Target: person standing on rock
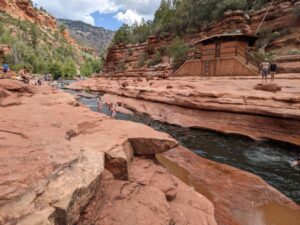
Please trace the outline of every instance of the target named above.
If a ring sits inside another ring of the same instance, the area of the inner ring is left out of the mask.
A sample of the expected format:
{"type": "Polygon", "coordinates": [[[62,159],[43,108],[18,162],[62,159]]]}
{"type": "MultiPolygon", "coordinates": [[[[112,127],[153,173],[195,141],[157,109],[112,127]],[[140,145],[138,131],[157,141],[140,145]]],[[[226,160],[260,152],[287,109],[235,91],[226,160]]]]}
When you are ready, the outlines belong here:
{"type": "Polygon", "coordinates": [[[9,65],[6,63],[5,62],[2,66],[3,71],[4,75],[4,78],[6,78],[6,74],[10,71],[9,65]]]}
{"type": "Polygon", "coordinates": [[[274,81],[275,80],[275,76],[277,71],[277,66],[275,62],[272,62],[270,65],[271,79],[271,81],[274,81]]]}
{"type": "Polygon", "coordinates": [[[260,67],[261,69],[262,83],[267,83],[267,77],[269,73],[270,67],[270,63],[268,62],[264,62],[262,63],[261,63],[260,67]]]}

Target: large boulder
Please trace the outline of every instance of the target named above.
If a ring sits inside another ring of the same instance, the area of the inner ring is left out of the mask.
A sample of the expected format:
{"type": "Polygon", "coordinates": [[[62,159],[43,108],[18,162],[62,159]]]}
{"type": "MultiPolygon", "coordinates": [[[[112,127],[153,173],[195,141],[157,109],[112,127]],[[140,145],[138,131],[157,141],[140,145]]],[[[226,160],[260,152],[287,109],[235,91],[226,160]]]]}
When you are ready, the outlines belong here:
{"type": "Polygon", "coordinates": [[[88,225],[92,224],[97,225],[151,225],[149,224],[158,225],[217,225],[214,216],[214,207],[205,197],[199,194],[192,188],[183,183],[181,180],[171,175],[164,167],[150,159],[140,158],[134,158],[130,168],[130,177],[129,181],[123,181],[115,180],[108,172],[104,172],[99,191],[88,207],[83,212],[78,224],[81,225],[88,225]]]}

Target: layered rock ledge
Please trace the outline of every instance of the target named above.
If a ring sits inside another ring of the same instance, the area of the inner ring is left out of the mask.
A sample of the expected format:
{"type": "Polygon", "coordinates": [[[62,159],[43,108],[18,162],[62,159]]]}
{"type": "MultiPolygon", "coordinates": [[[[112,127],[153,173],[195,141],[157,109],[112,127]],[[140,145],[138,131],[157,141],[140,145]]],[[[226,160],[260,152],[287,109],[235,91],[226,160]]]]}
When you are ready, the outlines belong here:
{"type": "Polygon", "coordinates": [[[255,139],[266,139],[277,140],[300,145],[300,100],[299,96],[300,92],[300,78],[299,74],[289,74],[287,75],[277,75],[276,83],[279,91],[269,91],[257,90],[257,85],[260,81],[260,77],[189,77],[162,79],[158,78],[94,78],[72,84],[69,88],[77,90],[86,90],[99,91],[107,94],[102,100],[107,103],[114,102],[122,102],[122,107],[135,113],[141,113],[146,114],[157,120],[186,127],[190,127],[203,128],[226,133],[240,134],[248,136],[255,139]]]}
{"type": "Polygon", "coordinates": [[[300,216],[300,206],[293,202],[278,191],[269,185],[259,177],[255,175],[224,164],[214,162],[210,160],[200,157],[182,146],[179,146],[167,152],[156,156],[162,164],[166,166],[168,170],[188,184],[192,186],[200,193],[207,197],[213,204],[215,208],[215,216],[218,224],[223,225],[267,225],[271,224],[282,225],[295,225],[299,224],[300,216]]]}
{"type": "Polygon", "coordinates": [[[35,87],[25,85],[17,81],[5,80],[0,80],[0,193],[0,223],[9,225],[16,224],[29,225],[52,224],[103,224],[107,225],[162,224],[170,225],[174,224],[215,225],[214,208],[211,202],[178,179],[170,174],[153,158],[155,153],[162,153],[177,146],[177,142],[164,133],[158,132],[146,126],[125,121],[117,121],[101,114],[92,112],[86,107],[77,102],[72,96],[47,86],[35,87]]]}

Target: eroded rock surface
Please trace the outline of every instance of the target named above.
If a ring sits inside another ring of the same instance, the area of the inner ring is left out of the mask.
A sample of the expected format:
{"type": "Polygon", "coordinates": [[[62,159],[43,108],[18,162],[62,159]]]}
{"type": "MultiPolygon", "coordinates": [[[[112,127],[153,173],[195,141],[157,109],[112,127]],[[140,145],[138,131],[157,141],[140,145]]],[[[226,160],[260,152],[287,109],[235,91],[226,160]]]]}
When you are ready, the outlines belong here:
{"type": "Polygon", "coordinates": [[[114,180],[112,176],[106,171],[103,176],[100,188],[96,197],[86,209],[83,213],[79,224],[86,225],[90,224],[120,225],[128,224],[129,225],[150,225],[148,224],[163,225],[187,224],[196,225],[212,225],[216,224],[214,217],[214,212],[212,204],[206,198],[201,195],[195,194],[194,188],[189,187],[177,178],[169,174],[166,169],[153,160],[139,157],[134,159],[130,168],[130,177],[128,181],[114,180]]]}
{"type": "Polygon", "coordinates": [[[164,165],[174,174],[185,182],[193,186],[200,193],[206,196],[215,206],[215,215],[218,224],[227,225],[252,225],[256,224],[297,225],[300,219],[300,207],[261,179],[257,176],[250,173],[239,170],[230,166],[218,163],[205,159],[196,155],[186,148],[180,146],[158,156],[159,161],[164,165]]]}
{"type": "Polygon", "coordinates": [[[99,219],[106,224],[120,224],[124,225],[145,224],[185,224],[191,219],[179,214],[185,210],[197,218],[189,224],[208,224],[215,225],[214,210],[212,205],[207,199],[179,181],[168,173],[165,169],[153,161],[154,154],[163,152],[175,147],[179,144],[166,134],[155,131],[148,127],[130,122],[114,120],[102,114],[92,112],[87,108],[76,102],[72,96],[47,86],[37,87],[25,86],[34,92],[23,93],[23,84],[19,82],[6,80],[0,80],[1,94],[0,101],[18,98],[20,104],[0,107],[1,118],[0,127],[0,224],[10,225],[15,224],[29,225],[52,224],[74,224],[78,221],[93,220],[98,217],[89,217],[89,206],[83,215],[85,207],[92,204],[104,194],[104,198],[97,201],[94,212],[98,215],[109,215],[99,219]],[[151,159],[136,158],[137,154],[140,158],[145,155],[151,159]],[[109,175],[109,180],[103,172],[105,169],[109,175]]]}
{"type": "Polygon", "coordinates": [[[265,85],[270,90],[277,89],[279,85],[282,91],[272,92],[252,89],[261,81],[259,77],[210,77],[209,79],[204,77],[193,77],[171,78],[164,80],[157,78],[153,80],[143,79],[139,83],[136,78],[120,78],[116,79],[96,78],[90,79],[72,84],[70,88],[81,90],[89,89],[95,91],[100,91],[108,94],[101,98],[103,102],[120,102],[124,105],[118,109],[126,113],[144,113],[157,120],[186,127],[192,127],[205,128],[226,133],[242,134],[255,139],[265,139],[278,140],[295,144],[300,145],[299,133],[300,121],[300,100],[299,96],[300,90],[300,78],[299,74],[292,74],[288,75],[277,75],[275,83],[265,85]],[[121,84],[127,83],[126,88],[121,84]],[[172,86],[172,89],[167,87],[172,86]]]}

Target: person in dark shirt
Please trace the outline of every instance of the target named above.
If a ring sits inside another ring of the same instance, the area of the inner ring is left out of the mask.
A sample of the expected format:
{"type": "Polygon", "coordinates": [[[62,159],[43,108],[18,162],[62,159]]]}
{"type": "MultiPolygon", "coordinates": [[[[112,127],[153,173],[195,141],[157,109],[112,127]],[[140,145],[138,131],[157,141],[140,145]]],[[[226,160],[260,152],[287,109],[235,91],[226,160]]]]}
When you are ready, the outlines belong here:
{"type": "Polygon", "coordinates": [[[275,79],[275,75],[277,71],[277,67],[276,63],[272,62],[270,65],[271,79],[273,82],[275,79]]]}

